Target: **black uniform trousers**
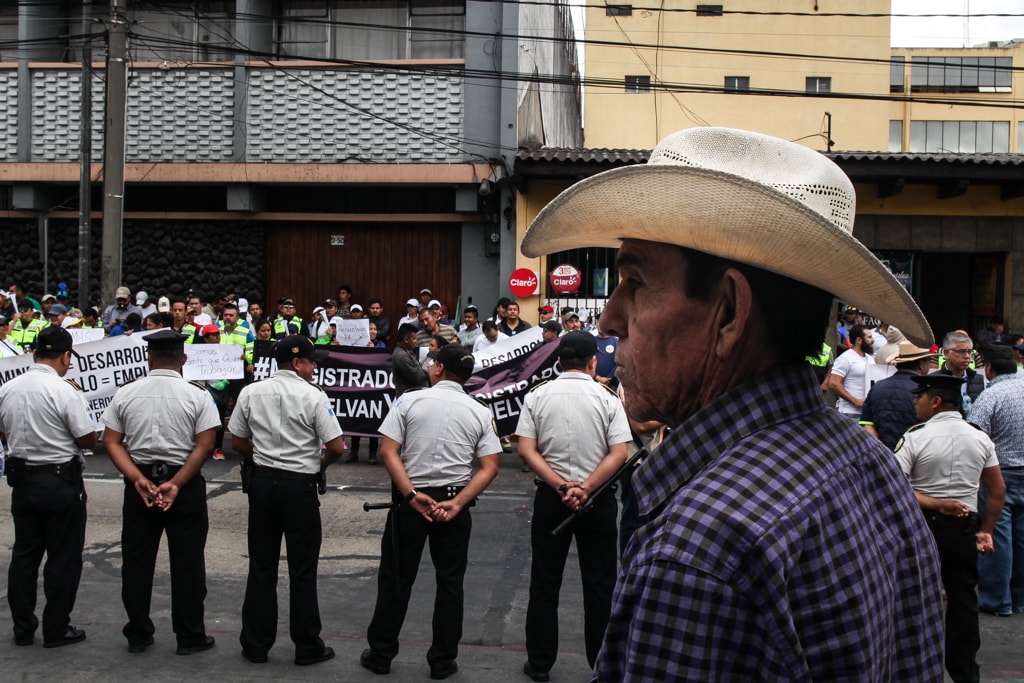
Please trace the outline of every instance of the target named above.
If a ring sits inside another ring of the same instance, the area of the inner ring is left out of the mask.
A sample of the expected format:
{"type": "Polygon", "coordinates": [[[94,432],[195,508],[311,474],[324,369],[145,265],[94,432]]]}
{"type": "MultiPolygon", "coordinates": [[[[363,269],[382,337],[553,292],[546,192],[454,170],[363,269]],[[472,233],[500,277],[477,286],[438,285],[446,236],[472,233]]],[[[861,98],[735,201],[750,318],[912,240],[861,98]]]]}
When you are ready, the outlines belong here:
{"type": "Polygon", "coordinates": [[[122,600],[129,620],[122,631],[130,644],[144,644],[155,632],[150,613],[155,566],[162,534],[166,533],[170,567],[172,627],[179,646],[185,647],[200,644],[206,635],[204,620],[204,600],[206,596],[205,547],[208,531],[208,513],[204,478],[198,475],[181,487],[172,507],[166,512],[154,506],[147,508],[133,485],[126,481],[123,504],[122,551],[122,600]]]}
{"type": "Polygon", "coordinates": [[[547,672],[556,661],[558,650],[558,604],[564,569],[572,538],[576,541],[583,586],[584,632],[587,658],[590,666],[594,666],[610,616],[612,596],[617,570],[617,504],[610,491],[595,501],[593,507],[557,536],[552,536],[551,531],[572,513],[562,502],[559,494],[546,485],[540,485],[536,492],[531,530],[532,554],[531,578],[525,631],[528,659],[535,672],[547,672]]]}
{"type": "Polygon", "coordinates": [[[296,658],[316,657],[323,652],[324,644],[319,635],[322,629],[317,596],[317,568],[322,537],[321,517],[315,475],[298,475],[259,467],[254,474],[249,492],[248,549],[250,558],[247,584],[242,611],[241,645],[249,653],[261,656],[268,652],[276,640],[278,615],[277,588],[282,536],[286,543],[290,586],[289,619],[290,636],[296,648],[296,658]]]}
{"type": "Polygon", "coordinates": [[[980,680],[980,671],[976,659],[976,654],[980,646],[980,636],[976,588],[978,579],[976,535],[979,520],[975,514],[960,518],[929,511],[925,513],[926,520],[936,541],[939,553],[941,577],[947,598],[945,617],[945,663],[947,672],[955,683],[976,682],[980,680]]]}
{"type": "MultiPolygon", "coordinates": [[[[375,658],[391,661],[399,652],[399,638],[425,543],[429,540],[430,555],[435,571],[436,588],[432,624],[432,644],[427,653],[427,660],[432,669],[442,667],[456,659],[462,634],[464,599],[463,581],[468,563],[468,550],[472,524],[469,506],[464,508],[449,522],[428,522],[407,504],[389,512],[381,546],[381,559],[378,574],[378,590],[375,611],[367,632],[367,640],[375,658]]],[[[419,490],[438,500],[447,499],[443,489],[423,488],[419,490]]]]}
{"type": "Polygon", "coordinates": [[[15,537],[9,570],[8,600],[13,619],[15,639],[27,639],[33,636],[39,623],[35,615],[38,571],[45,551],[47,558],[43,571],[43,587],[46,603],[43,612],[43,637],[45,642],[61,639],[70,625],[70,614],[74,608],[82,570],[86,519],[86,496],[81,478],[69,482],[51,471],[43,472],[29,466],[25,468],[24,480],[13,488],[11,506],[15,537]]]}

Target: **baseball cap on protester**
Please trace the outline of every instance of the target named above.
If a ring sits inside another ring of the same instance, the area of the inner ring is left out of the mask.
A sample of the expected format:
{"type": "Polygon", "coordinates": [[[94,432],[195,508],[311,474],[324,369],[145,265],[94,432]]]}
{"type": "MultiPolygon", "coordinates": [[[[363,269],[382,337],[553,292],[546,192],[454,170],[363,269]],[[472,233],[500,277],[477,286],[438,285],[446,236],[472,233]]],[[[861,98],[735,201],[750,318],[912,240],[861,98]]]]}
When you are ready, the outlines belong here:
{"type": "Polygon", "coordinates": [[[77,358],[78,354],[73,351],[73,340],[71,335],[64,328],[52,325],[45,328],[38,333],[34,346],[36,351],[55,352],[72,352],[77,358]]]}
{"type": "Polygon", "coordinates": [[[451,374],[465,381],[472,375],[474,364],[474,359],[471,353],[462,345],[455,343],[451,343],[442,347],[435,358],[435,363],[443,366],[446,372],[451,374]]]}
{"type": "Polygon", "coordinates": [[[115,299],[119,299],[123,298],[125,299],[129,299],[131,294],[129,288],[123,286],[119,286],[115,291],[115,299]]]}
{"type": "Polygon", "coordinates": [[[157,310],[160,312],[169,312],[171,307],[169,297],[163,296],[158,299],[157,310]]]}
{"type": "Polygon", "coordinates": [[[351,313],[352,312],[357,311],[363,311],[363,307],[359,304],[353,304],[350,308],[351,313]]]}
{"type": "Polygon", "coordinates": [[[406,307],[415,307],[419,308],[419,302],[417,299],[411,298],[406,302],[406,307]]]}
{"type": "Polygon", "coordinates": [[[136,305],[140,306],[144,305],[149,298],[148,292],[143,291],[139,291],[136,295],[136,305]]]}
{"type": "Polygon", "coordinates": [[[552,306],[546,305],[541,307],[538,310],[539,313],[549,313],[553,314],[554,310],[552,306]]]}
{"type": "Polygon", "coordinates": [[[546,331],[556,333],[562,333],[562,327],[557,321],[553,320],[549,320],[541,325],[541,328],[546,331]]]}
{"type": "Polygon", "coordinates": [[[220,334],[220,328],[216,325],[211,323],[203,325],[199,330],[200,336],[204,336],[212,334],[220,334]]]}
{"type": "Polygon", "coordinates": [[[68,308],[62,304],[55,304],[50,310],[48,314],[46,314],[52,316],[62,314],[67,314],[68,308]]]}
{"type": "Polygon", "coordinates": [[[50,300],[55,301],[57,300],[55,295],[47,293],[42,297],[41,302],[44,303],[50,300]]]}
{"type": "Polygon", "coordinates": [[[584,360],[597,355],[597,347],[596,338],[588,332],[579,331],[575,331],[567,334],[562,337],[559,343],[558,355],[560,359],[568,360],[573,359],[584,360]]]}
{"type": "Polygon", "coordinates": [[[275,358],[279,366],[287,363],[296,358],[307,358],[318,361],[328,358],[327,350],[317,349],[308,338],[298,335],[292,335],[284,338],[277,342],[274,350],[275,358]]]}

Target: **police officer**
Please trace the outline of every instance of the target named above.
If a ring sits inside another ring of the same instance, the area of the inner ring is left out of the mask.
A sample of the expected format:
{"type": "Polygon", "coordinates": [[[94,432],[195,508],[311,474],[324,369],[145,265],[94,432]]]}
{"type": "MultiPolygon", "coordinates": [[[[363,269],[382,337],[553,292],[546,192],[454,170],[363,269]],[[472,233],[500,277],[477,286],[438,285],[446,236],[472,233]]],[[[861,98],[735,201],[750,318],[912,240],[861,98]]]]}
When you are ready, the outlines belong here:
{"type": "Polygon", "coordinates": [[[947,597],[945,620],[945,663],[947,671],[955,683],[979,680],[979,668],[975,657],[980,644],[976,587],[978,578],[977,555],[994,553],[992,533],[1003,506],[1005,489],[993,442],[981,429],[965,421],[961,415],[963,378],[935,373],[910,378],[917,384],[915,406],[918,418],[925,422],[909,429],[896,447],[895,454],[903,470],[907,475],[938,547],[942,581],[947,597]],[[977,508],[979,480],[990,490],[980,522],[977,508]]]}
{"type": "Polygon", "coordinates": [[[631,432],[622,404],[616,393],[595,381],[597,345],[594,335],[576,330],[560,338],[558,356],[562,373],[557,379],[534,388],[526,397],[517,428],[520,456],[539,478],[531,527],[532,561],[530,591],[526,622],[526,643],[528,658],[523,671],[535,681],[547,681],[558,652],[558,604],[563,570],[573,536],[576,540],[583,585],[586,654],[591,667],[595,662],[609,617],[617,565],[617,504],[610,493],[595,501],[591,510],[573,523],[571,530],[553,537],[551,531],[580,506],[624,464],[631,432]]]}
{"type": "Polygon", "coordinates": [[[187,336],[166,328],[147,336],[149,376],[128,382],[119,389],[101,419],[106,426],[103,438],[105,450],[125,479],[122,540],[122,599],[129,620],[123,629],[131,653],[140,653],[153,643],[154,626],[150,617],[153,577],[161,536],[166,531],[171,564],[171,606],[172,626],[177,638],[177,655],[187,655],[213,648],[214,637],[207,635],[204,622],[205,574],[205,544],[209,527],[205,483],[200,471],[210,454],[220,419],[212,398],[201,384],[185,381],[179,373],[185,361],[184,346],[187,336]]]}
{"type": "Polygon", "coordinates": [[[241,645],[243,657],[254,663],[264,663],[277,635],[277,584],[282,534],[286,538],[290,585],[290,636],[295,645],[295,665],[309,665],[334,658],[334,650],[323,644],[317,596],[317,565],[322,536],[317,488],[319,475],[343,454],[345,446],[340,427],[324,391],[311,383],[318,361],[328,356],[326,351],[316,350],[308,338],[295,335],[278,340],[274,351],[279,370],[271,377],[242,389],[229,424],[234,450],[252,460],[252,479],[248,486],[249,506],[248,529],[249,571],[242,613],[241,645]]]}
{"type": "Polygon", "coordinates": [[[81,574],[86,518],[86,495],[83,487],[81,449],[90,448],[97,442],[96,426],[88,415],[82,391],[72,382],[63,380],[71,365],[72,337],[66,330],[52,325],[39,332],[34,350],[34,363],[28,371],[0,386],[0,429],[6,437],[9,457],[6,463],[8,482],[13,488],[11,506],[15,537],[9,572],[8,599],[14,625],[15,644],[31,646],[39,622],[35,615],[37,573],[44,552],[48,555],[43,577],[46,605],[43,611],[43,647],[57,647],[85,640],[85,631],[69,625],[81,574]]]}
{"type": "Polygon", "coordinates": [[[469,508],[497,474],[500,447],[490,410],[465,393],[463,386],[472,373],[474,362],[471,353],[459,344],[448,344],[440,350],[428,372],[431,388],[406,392],[395,402],[379,431],[383,435],[380,454],[392,482],[394,508],[390,511],[381,544],[377,600],[373,618],[367,630],[368,647],[359,658],[362,666],[377,674],[389,674],[391,661],[399,652],[399,637],[425,542],[429,537],[431,558],[437,574],[433,621],[433,642],[427,653],[431,679],[446,679],[458,670],[456,661],[463,622],[463,580],[468,562],[468,548],[472,523],[469,508]],[[480,466],[474,473],[473,458],[480,466]]]}
{"type": "Polygon", "coordinates": [[[285,297],[279,300],[279,312],[273,322],[273,335],[275,339],[281,339],[290,335],[301,335],[304,328],[302,318],[296,315],[296,306],[293,299],[285,297]]]}
{"type": "Polygon", "coordinates": [[[15,319],[8,336],[17,343],[26,351],[31,351],[37,336],[41,330],[49,326],[47,322],[35,318],[35,310],[30,301],[24,299],[18,303],[18,315],[15,319]]]}

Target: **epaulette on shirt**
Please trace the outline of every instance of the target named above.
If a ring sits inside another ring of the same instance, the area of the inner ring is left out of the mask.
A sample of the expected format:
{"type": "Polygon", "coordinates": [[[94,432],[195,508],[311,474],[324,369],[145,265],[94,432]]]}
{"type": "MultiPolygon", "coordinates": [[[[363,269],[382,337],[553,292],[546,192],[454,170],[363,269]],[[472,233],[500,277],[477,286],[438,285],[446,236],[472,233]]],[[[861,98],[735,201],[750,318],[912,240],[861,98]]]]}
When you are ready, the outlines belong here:
{"type": "Polygon", "coordinates": [[[917,430],[924,428],[927,424],[927,422],[923,422],[912,426],[908,428],[904,435],[899,439],[895,446],[893,450],[894,453],[898,452],[904,444],[906,435],[917,430]]]}
{"type": "Polygon", "coordinates": [[[188,383],[193,386],[206,392],[207,388],[202,382],[195,380],[189,380],[188,383]]]}
{"type": "Polygon", "coordinates": [[[618,399],[619,397],[617,390],[613,389],[607,385],[599,382],[599,385],[618,399]]]}
{"type": "Polygon", "coordinates": [[[534,391],[550,382],[550,380],[542,380],[529,389],[530,390],[526,393],[531,393],[534,391]]]}
{"type": "Polygon", "coordinates": [[[83,388],[73,379],[65,379],[65,382],[72,386],[76,391],[83,392],[83,388]]]}

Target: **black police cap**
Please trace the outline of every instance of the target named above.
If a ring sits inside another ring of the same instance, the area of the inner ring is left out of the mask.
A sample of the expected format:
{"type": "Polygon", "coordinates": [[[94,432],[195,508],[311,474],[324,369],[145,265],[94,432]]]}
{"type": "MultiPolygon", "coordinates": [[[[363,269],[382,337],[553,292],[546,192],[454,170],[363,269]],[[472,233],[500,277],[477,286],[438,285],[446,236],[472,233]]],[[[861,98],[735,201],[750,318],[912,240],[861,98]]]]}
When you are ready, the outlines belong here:
{"type": "Polygon", "coordinates": [[[925,375],[916,375],[911,378],[918,386],[914,389],[913,393],[918,394],[922,393],[930,389],[945,390],[959,390],[965,379],[942,373],[933,373],[925,375]]]}
{"type": "Polygon", "coordinates": [[[172,329],[162,329],[146,335],[143,340],[152,348],[162,350],[166,350],[183,349],[185,342],[190,336],[176,332],[172,329]]]}

